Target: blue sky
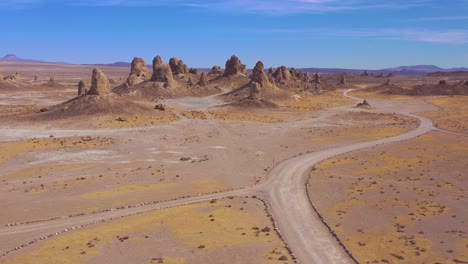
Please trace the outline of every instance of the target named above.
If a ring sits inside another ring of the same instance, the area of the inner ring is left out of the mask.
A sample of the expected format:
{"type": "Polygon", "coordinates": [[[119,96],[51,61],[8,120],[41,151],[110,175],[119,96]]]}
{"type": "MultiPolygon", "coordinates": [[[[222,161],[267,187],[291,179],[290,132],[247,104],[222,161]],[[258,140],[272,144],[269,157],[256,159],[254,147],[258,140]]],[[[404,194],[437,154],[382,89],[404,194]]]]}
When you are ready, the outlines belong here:
{"type": "Polygon", "coordinates": [[[129,61],[136,56],[142,57],[150,62],[155,55],[161,55],[166,62],[172,55],[181,58],[191,67],[223,66],[227,58],[235,54],[249,67],[253,67],[257,60],[262,60],[267,67],[283,65],[291,67],[332,67],[376,69],[402,65],[433,64],[443,67],[453,67],[468,66],[468,0],[281,0],[76,0],[0,0],[0,21],[3,32],[0,42],[0,54],[14,53],[21,57],[53,61],[64,61],[72,63],[110,63],[118,61],[129,61]]]}

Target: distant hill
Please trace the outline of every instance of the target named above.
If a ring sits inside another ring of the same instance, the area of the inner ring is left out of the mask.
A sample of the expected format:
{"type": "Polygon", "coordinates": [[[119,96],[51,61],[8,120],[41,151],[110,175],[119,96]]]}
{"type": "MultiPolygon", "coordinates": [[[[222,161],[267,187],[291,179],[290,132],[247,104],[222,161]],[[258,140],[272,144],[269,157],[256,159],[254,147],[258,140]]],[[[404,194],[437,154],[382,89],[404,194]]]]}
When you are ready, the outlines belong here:
{"type": "Polygon", "coordinates": [[[7,54],[7,55],[1,58],[0,57],[0,61],[18,62],[25,62],[40,63],[44,63],[44,61],[29,59],[25,59],[18,57],[14,54],[7,54]]]}
{"type": "Polygon", "coordinates": [[[435,72],[468,72],[468,68],[463,67],[461,68],[457,68],[445,69],[432,65],[418,65],[414,66],[403,66],[391,68],[376,70],[354,69],[327,68],[302,68],[297,70],[312,73],[318,72],[326,74],[339,73],[344,72],[354,74],[362,74],[365,70],[370,74],[378,75],[380,74],[387,75],[391,73],[395,75],[424,75],[435,72]]]}
{"type": "MultiPolygon", "coordinates": [[[[391,74],[396,75],[427,75],[432,73],[436,73],[442,76],[444,75],[443,73],[460,72],[468,72],[468,68],[465,67],[457,68],[444,69],[433,65],[416,65],[414,66],[402,66],[396,67],[377,70],[356,69],[334,68],[295,68],[300,71],[311,73],[319,72],[325,74],[342,73],[344,72],[352,74],[363,74],[366,70],[369,74],[380,75],[380,74],[385,75],[391,74]]],[[[61,62],[49,62],[37,60],[29,59],[25,59],[18,57],[14,54],[9,54],[0,59],[0,61],[20,62],[41,63],[68,64],[61,62]]],[[[130,67],[132,63],[126,62],[114,62],[116,63],[104,64],[84,64],[87,65],[105,66],[116,67],[130,67]]],[[[197,68],[201,72],[206,72],[210,71],[210,68],[197,68]]],[[[248,72],[252,72],[249,69],[248,72]]],[[[150,67],[152,65],[147,65],[150,67]]]]}

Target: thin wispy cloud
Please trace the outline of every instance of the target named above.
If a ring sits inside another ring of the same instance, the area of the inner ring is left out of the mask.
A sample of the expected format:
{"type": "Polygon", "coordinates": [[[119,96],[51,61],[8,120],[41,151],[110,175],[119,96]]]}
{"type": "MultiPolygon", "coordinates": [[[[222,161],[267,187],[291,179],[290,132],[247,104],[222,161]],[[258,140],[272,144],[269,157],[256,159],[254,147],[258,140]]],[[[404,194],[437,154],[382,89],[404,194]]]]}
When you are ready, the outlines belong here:
{"type": "Polygon", "coordinates": [[[425,22],[444,21],[464,21],[468,20],[468,16],[444,16],[442,17],[426,17],[414,18],[405,20],[405,21],[414,22],[425,22]]]}
{"type": "Polygon", "coordinates": [[[322,28],[318,29],[277,29],[257,30],[257,32],[262,33],[289,34],[313,34],[317,36],[326,36],[333,37],[354,38],[379,39],[387,40],[410,41],[433,43],[451,44],[458,45],[468,44],[468,30],[448,30],[440,31],[425,29],[397,29],[393,28],[375,29],[339,29],[322,28]]]}
{"type": "Polygon", "coordinates": [[[59,5],[103,6],[181,6],[231,12],[244,12],[257,13],[269,15],[284,15],[302,13],[316,13],[348,11],[367,9],[401,9],[410,8],[426,4],[431,0],[415,0],[411,1],[401,0],[397,0],[385,2],[378,0],[171,0],[73,0],[0,0],[0,8],[6,8],[11,7],[16,8],[21,7],[25,8],[29,7],[33,7],[38,4],[42,4],[53,3],[59,5]]]}

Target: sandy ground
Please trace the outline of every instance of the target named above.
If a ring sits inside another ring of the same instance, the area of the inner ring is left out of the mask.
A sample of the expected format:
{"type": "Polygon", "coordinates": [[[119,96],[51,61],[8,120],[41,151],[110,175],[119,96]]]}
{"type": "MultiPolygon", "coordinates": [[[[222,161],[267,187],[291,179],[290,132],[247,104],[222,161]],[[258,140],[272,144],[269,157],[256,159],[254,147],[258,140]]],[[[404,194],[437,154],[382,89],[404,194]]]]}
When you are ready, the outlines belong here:
{"type": "MultiPolygon", "coordinates": [[[[271,170],[280,162],[307,152],[320,152],[323,159],[325,151],[336,148],[330,157],[357,143],[380,139],[386,139],[415,129],[419,123],[416,118],[401,115],[413,112],[430,112],[440,110],[435,105],[419,99],[411,102],[378,98],[369,100],[373,108],[367,110],[339,106],[350,105],[351,100],[342,96],[342,91],[315,97],[302,96],[301,100],[283,105],[279,110],[243,110],[217,107],[221,103],[216,97],[172,99],[163,101],[170,109],[171,117],[153,122],[141,117],[137,120],[130,119],[124,124],[116,123],[116,116],[104,116],[77,121],[34,123],[15,123],[14,117],[8,117],[0,128],[0,195],[5,213],[0,216],[0,224],[19,223],[97,212],[113,208],[185,197],[253,187],[257,183],[268,183],[270,179],[283,176],[271,170]]],[[[279,256],[265,254],[286,246],[281,242],[261,243],[251,246],[227,244],[225,248],[199,254],[194,244],[188,246],[179,241],[185,236],[176,237],[167,225],[154,225],[151,234],[160,238],[147,244],[144,239],[134,241],[145,250],[139,256],[144,261],[158,262],[160,258],[167,258],[163,263],[204,262],[211,263],[220,258],[230,260],[241,257],[233,263],[258,263],[278,260],[279,256]],[[167,246],[153,256],[150,244],[165,245],[165,240],[184,254],[178,255],[167,246]]],[[[70,227],[64,219],[64,226],[55,226],[53,221],[42,222],[52,224],[39,232],[2,235],[1,252],[44,235],[70,227]]],[[[9,101],[0,100],[6,105],[25,104],[48,105],[61,99],[53,90],[47,95],[42,91],[30,101],[14,92],[5,91],[0,94],[9,101]]],[[[53,244],[56,239],[72,240],[67,234],[42,241],[8,256],[7,261],[26,259],[36,254],[34,250],[53,244]]],[[[123,248],[106,244],[99,249],[104,252],[102,258],[86,256],[86,261],[97,263],[104,261],[113,253],[122,252],[123,248]]],[[[177,220],[183,215],[188,219],[199,219],[193,214],[194,206],[199,210],[214,210],[210,204],[177,208],[177,220]]],[[[321,226],[325,241],[335,241],[331,248],[341,248],[318,221],[313,227],[321,226]]],[[[299,164],[305,169],[313,165],[306,155],[302,155],[299,164]]],[[[239,223],[249,222],[255,209],[247,215],[237,215],[239,223]]],[[[256,214],[258,225],[272,225],[271,221],[256,214]]],[[[263,194],[273,200],[275,188],[265,188],[263,194]]],[[[294,239],[286,224],[280,224],[290,242],[294,239]]],[[[176,213],[164,208],[154,219],[176,213]]],[[[129,230],[129,237],[142,237],[141,231],[129,230]]],[[[221,232],[216,235],[228,239],[233,235],[228,232],[221,232]]],[[[113,222],[100,224],[105,231],[113,222]]],[[[269,204],[277,209],[280,203],[274,201],[269,204]]],[[[93,218],[81,222],[77,220],[76,224],[89,223],[93,218]]],[[[141,218],[154,218],[142,213],[141,218]]],[[[94,237],[87,241],[95,245],[94,237]]],[[[68,80],[74,81],[74,77],[63,77],[68,80]]],[[[30,225],[17,225],[19,229],[30,225]]],[[[323,201],[319,196],[312,200],[323,201]]],[[[290,260],[291,256],[281,251],[286,256],[290,260]]]]}
{"type": "Polygon", "coordinates": [[[462,136],[439,132],[431,132],[414,139],[356,152],[336,157],[319,164],[315,171],[311,173],[308,188],[312,200],[322,214],[345,244],[361,263],[378,263],[387,261],[393,263],[427,263],[431,262],[448,263],[462,263],[468,261],[467,246],[468,241],[466,224],[468,217],[465,209],[466,201],[465,193],[468,187],[466,179],[468,146],[466,136],[462,136]]]}

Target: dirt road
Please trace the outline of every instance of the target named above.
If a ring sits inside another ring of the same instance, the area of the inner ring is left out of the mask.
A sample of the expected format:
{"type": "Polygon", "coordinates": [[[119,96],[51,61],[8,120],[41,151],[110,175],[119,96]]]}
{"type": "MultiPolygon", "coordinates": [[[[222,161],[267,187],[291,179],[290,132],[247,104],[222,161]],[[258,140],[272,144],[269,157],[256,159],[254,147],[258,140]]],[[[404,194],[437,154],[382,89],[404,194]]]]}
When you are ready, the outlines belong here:
{"type": "MultiPolygon", "coordinates": [[[[55,220],[34,223],[0,227],[0,241],[7,241],[14,242],[17,246],[31,242],[43,237],[60,233],[73,227],[78,227],[140,213],[169,207],[201,202],[225,197],[261,194],[265,197],[279,230],[300,263],[352,263],[352,260],[322,222],[314,210],[307,196],[305,185],[308,175],[312,167],[317,163],[335,156],[349,152],[394,142],[410,139],[433,130],[432,120],[407,113],[402,113],[420,119],[420,124],[418,128],[405,134],[393,137],[343,146],[305,154],[289,159],[280,163],[272,169],[266,180],[255,186],[233,191],[217,193],[208,195],[179,199],[163,202],[81,216],[60,218],[55,220]]],[[[5,253],[12,249],[10,243],[1,243],[0,252],[5,253]]],[[[344,93],[346,97],[349,90],[344,93]]],[[[363,100],[358,98],[352,98],[356,100],[363,100]]]]}

